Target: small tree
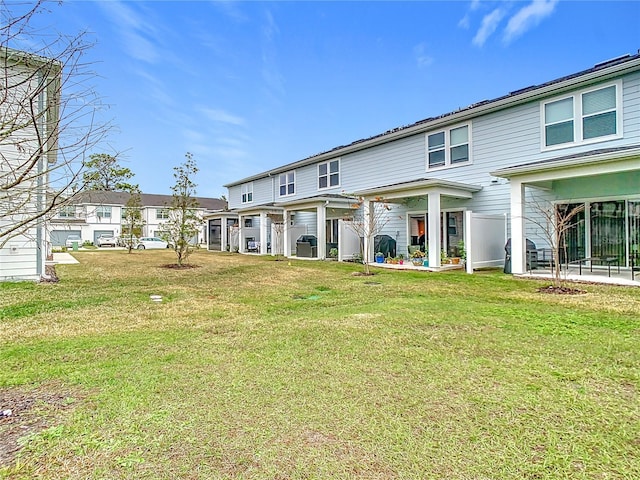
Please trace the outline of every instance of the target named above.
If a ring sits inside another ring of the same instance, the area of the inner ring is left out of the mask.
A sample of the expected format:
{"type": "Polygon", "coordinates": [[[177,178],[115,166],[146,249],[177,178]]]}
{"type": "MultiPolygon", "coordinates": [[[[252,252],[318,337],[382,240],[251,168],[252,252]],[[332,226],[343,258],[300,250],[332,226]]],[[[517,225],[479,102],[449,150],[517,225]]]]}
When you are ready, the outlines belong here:
{"type": "Polygon", "coordinates": [[[140,236],[142,233],[142,229],[145,223],[142,216],[142,207],[141,194],[138,185],[134,185],[129,189],[130,196],[125,205],[122,220],[122,236],[128,249],[130,254],[135,244],[135,238],[140,236]]]}
{"type": "Polygon", "coordinates": [[[98,191],[127,191],[132,192],[138,189],[138,185],[133,185],[127,182],[135,175],[130,169],[119,165],[117,157],[107,154],[102,153],[91,155],[89,160],[85,162],[85,172],[83,175],[84,189],[98,191]]]}
{"type": "Polygon", "coordinates": [[[561,272],[561,263],[560,252],[564,250],[565,259],[567,256],[565,237],[569,230],[575,226],[574,217],[584,210],[584,204],[569,205],[564,208],[554,205],[551,201],[534,198],[526,203],[535,214],[526,218],[538,227],[538,233],[542,235],[550,246],[552,254],[552,278],[554,287],[561,287],[563,283],[561,272]]]}
{"type": "Polygon", "coordinates": [[[187,151],[185,163],[174,168],[175,185],[171,187],[173,193],[172,203],[169,209],[169,219],[164,225],[169,242],[173,245],[179,266],[186,262],[195,247],[190,241],[198,235],[202,221],[196,210],[198,205],[195,195],[195,184],[192,179],[198,170],[192,154],[187,151]]]}
{"type": "Polygon", "coordinates": [[[363,259],[364,271],[365,275],[371,275],[369,261],[371,257],[371,249],[373,245],[375,236],[381,233],[388,222],[390,218],[388,213],[391,209],[388,203],[381,197],[374,198],[374,205],[368,216],[364,209],[368,208],[368,201],[363,197],[353,197],[354,201],[351,206],[356,212],[349,226],[359,237],[367,240],[361,243],[361,251],[363,259]]]}

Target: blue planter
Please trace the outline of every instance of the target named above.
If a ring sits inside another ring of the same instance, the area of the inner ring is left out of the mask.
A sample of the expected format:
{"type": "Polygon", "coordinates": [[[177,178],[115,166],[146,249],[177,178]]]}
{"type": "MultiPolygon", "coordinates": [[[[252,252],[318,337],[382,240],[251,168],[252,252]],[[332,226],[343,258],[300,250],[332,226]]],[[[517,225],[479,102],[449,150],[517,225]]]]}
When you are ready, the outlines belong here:
{"type": "Polygon", "coordinates": [[[424,260],[423,262],[423,266],[425,267],[429,267],[429,260],[424,260]]]}
{"type": "Polygon", "coordinates": [[[375,262],[378,263],[384,263],[384,256],[376,256],[375,258],[375,262]]]}

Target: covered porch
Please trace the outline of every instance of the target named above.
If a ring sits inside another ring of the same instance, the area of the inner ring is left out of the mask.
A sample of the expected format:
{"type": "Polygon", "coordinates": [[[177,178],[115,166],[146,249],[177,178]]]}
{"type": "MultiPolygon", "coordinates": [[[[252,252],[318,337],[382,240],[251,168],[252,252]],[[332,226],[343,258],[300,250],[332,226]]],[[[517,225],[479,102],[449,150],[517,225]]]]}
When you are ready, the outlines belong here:
{"type": "Polygon", "coordinates": [[[282,208],[272,204],[267,204],[250,208],[234,210],[238,217],[238,251],[241,253],[251,253],[265,255],[271,252],[272,242],[272,232],[269,230],[272,225],[271,218],[281,218],[283,213],[282,208]]]}
{"type": "Polygon", "coordinates": [[[513,274],[524,274],[531,270],[527,257],[526,239],[534,236],[547,245],[536,245],[558,251],[560,263],[569,265],[569,274],[574,270],[584,279],[584,270],[607,275],[612,264],[631,280],[632,266],[640,265],[640,145],[604,149],[507,168],[491,174],[509,179],[511,192],[510,204],[511,250],[511,266],[513,274]],[[562,227],[563,217],[568,211],[573,212],[566,228],[562,227]],[[549,220],[547,229],[539,221],[546,216],[549,220]]]}
{"type": "MultiPolygon", "coordinates": [[[[415,237],[424,239],[417,240],[427,255],[429,267],[437,269],[442,268],[441,255],[444,244],[443,233],[448,234],[449,225],[442,225],[443,218],[448,219],[448,213],[443,210],[443,204],[447,201],[463,201],[472,199],[474,193],[480,191],[481,187],[474,185],[436,179],[420,179],[414,181],[388,185],[356,192],[363,200],[364,221],[366,225],[375,215],[375,204],[385,203],[402,205],[406,213],[406,248],[410,247],[415,237]],[[423,230],[412,231],[412,218],[417,220],[421,214],[424,220],[423,230]]],[[[469,232],[469,226],[465,224],[465,207],[457,207],[457,212],[459,219],[460,239],[464,238],[462,232],[469,232]]],[[[374,257],[373,247],[365,244],[364,252],[369,252],[369,257],[364,260],[372,264],[374,257]]],[[[365,235],[364,242],[372,242],[372,235],[365,235]]],[[[465,243],[469,246],[468,237],[465,243]]]]}
{"type": "Polygon", "coordinates": [[[277,204],[282,210],[284,230],[284,256],[288,257],[297,256],[309,258],[325,259],[335,252],[339,260],[353,257],[354,253],[360,251],[359,242],[350,237],[345,229],[344,219],[352,215],[354,208],[354,199],[340,195],[322,195],[308,198],[294,200],[277,204]],[[300,243],[310,243],[309,247],[295,243],[303,234],[308,238],[309,242],[300,243]]]}
{"type": "Polygon", "coordinates": [[[204,217],[207,227],[206,226],[207,237],[206,241],[208,250],[213,251],[233,251],[239,246],[237,233],[238,229],[238,215],[233,212],[217,212],[204,217]]]}

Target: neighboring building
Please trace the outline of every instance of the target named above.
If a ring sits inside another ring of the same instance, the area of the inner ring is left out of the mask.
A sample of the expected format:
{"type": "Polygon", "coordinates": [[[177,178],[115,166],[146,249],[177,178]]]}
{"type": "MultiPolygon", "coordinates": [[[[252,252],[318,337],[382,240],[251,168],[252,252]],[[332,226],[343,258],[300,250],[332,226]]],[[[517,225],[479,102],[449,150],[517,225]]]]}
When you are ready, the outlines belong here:
{"type": "MultiPolygon", "coordinates": [[[[361,214],[369,215],[385,204],[387,221],[383,232],[396,243],[396,251],[406,255],[410,249],[425,245],[431,267],[439,267],[441,249],[454,255],[462,239],[468,255],[468,272],[478,267],[504,264],[506,237],[512,237],[512,273],[525,272],[525,238],[531,239],[538,248],[548,246],[533,220],[540,216],[533,205],[542,201],[560,209],[571,203],[586,205],[566,241],[569,259],[608,255],[617,257],[624,268],[631,253],[637,252],[640,244],[640,55],[631,55],[604,62],[584,71],[539,85],[528,87],[493,100],[483,101],[441,116],[434,117],[230,183],[227,187],[230,212],[209,218],[242,251],[281,252],[288,256],[296,254],[296,239],[303,234],[315,236],[317,245],[309,255],[325,259],[330,248],[338,248],[342,260],[359,252],[360,244],[348,223],[361,214]],[[364,208],[354,210],[354,198],[364,199],[364,208]]],[[[228,240],[216,242],[216,249],[233,245],[228,240]]]]}
{"type": "Polygon", "coordinates": [[[2,127],[0,133],[0,227],[4,235],[0,239],[0,281],[13,280],[40,280],[45,274],[45,263],[47,255],[46,235],[43,218],[47,207],[48,172],[57,159],[57,147],[59,115],[61,67],[57,61],[2,47],[0,51],[1,74],[0,87],[0,123],[2,127]],[[19,178],[17,184],[12,185],[19,178]]]}
{"type": "MultiPolygon", "coordinates": [[[[98,191],[82,192],[68,205],[60,209],[50,223],[50,241],[53,246],[63,246],[69,234],[79,234],[84,241],[94,242],[102,234],[118,236],[122,235],[122,217],[125,206],[131,195],[124,192],[98,191]]],[[[141,196],[143,228],[142,236],[162,236],[164,232],[163,225],[169,218],[169,208],[173,199],[171,195],[143,194],[141,196]]],[[[197,212],[201,217],[226,208],[226,202],[220,199],[195,197],[198,204],[197,212]]],[[[207,234],[204,219],[199,237],[194,242],[205,243],[207,234]]]]}

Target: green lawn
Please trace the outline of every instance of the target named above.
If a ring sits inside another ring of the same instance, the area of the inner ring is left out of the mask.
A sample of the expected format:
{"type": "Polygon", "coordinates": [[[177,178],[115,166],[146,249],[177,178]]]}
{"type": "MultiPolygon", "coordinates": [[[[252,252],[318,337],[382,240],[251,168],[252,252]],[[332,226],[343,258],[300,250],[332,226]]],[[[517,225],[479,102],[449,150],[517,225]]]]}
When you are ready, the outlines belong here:
{"type": "MultiPolygon", "coordinates": [[[[516,279],[496,271],[475,274],[377,271],[374,277],[353,276],[362,267],[334,262],[278,261],[269,258],[199,252],[190,258],[199,268],[180,270],[160,268],[176,258],[164,251],[74,253],[80,265],[58,265],[59,284],[0,284],[0,409],[3,397],[57,395],[57,403],[36,402],[28,415],[47,418],[46,428],[20,440],[24,447],[15,461],[0,467],[1,478],[92,479],[624,479],[640,479],[640,289],[585,285],[586,295],[547,295],[535,290],[544,283],[516,279]],[[164,296],[160,304],[149,300],[153,293],[164,296]]],[[[0,418],[0,440],[8,423],[0,418]]]]}

